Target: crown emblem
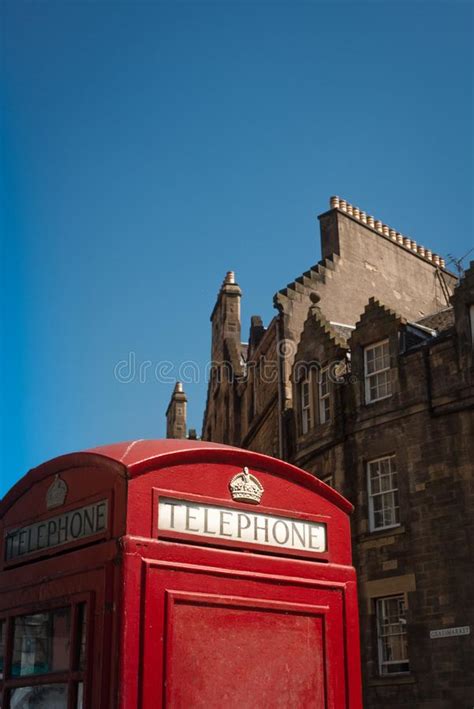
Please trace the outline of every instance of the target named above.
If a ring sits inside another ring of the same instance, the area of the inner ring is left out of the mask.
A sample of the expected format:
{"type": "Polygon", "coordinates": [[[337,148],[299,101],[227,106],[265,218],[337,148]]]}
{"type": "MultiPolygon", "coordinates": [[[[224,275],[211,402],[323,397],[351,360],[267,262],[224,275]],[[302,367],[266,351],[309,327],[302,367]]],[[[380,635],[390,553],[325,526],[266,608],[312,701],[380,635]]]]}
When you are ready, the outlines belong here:
{"type": "Polygon", "coordinates": [[[252,504],[259,504],[264,491],[262,484],[259,481],[254,475],[250,474],[248,468],[244,467],[242,471],[234,476],[229,483],[229,487],[233,500],[237,501],[246,502],[252,504]]]}
{"type": "Polygon", "coordinates": [[[65,481],[60,478],[58,473],[53,482],[50,486],[47,491],[46,498],[46,503],[47,509],[50,509],[58,507],[64,504],[68,491],[68,487],[65,481]]]}

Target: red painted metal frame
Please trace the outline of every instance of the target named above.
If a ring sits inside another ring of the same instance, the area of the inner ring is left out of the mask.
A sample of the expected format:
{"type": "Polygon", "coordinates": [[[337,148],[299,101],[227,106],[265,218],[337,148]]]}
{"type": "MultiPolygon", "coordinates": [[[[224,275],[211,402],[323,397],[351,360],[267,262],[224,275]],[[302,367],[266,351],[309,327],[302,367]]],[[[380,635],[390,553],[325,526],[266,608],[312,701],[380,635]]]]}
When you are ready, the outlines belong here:
{"type": "Polygon", "coordinates": [[[180,466],[187,463],[234,463],[238,465],[243,461],[248,461],[255,467],[270,471],[275,475],[291,479],[297,484],[308,488],[328,500],[348,514],[354,510],[352,504],[335,490],[313,476],[290,464],[263,454],[215,443],[165,439],[159,441],[141,440],[123,443],[92,449],[90,453],[120,462],[126,467],[129,476],[136,477],[150,471],[170,466],[179,462],[180,466]]]}
{"type": "Polygon", "coordinates": [[[117,709],[118,659],[115,655],[119,640],[120,600],[120,550],[116,540],[125,532],[126,504],[126,470],[116,462],[88,454],[75,454],[50,461],[27,474],[7,495],[0,503],[0,616],[21,610],[31,614],[49,607],[68,604],[68,600],[82,595],[89,597],[94,606],[93,612],[89,611],[88,673],[93,673],[93,680],[85,683],[85,706],[90,708],[117,709]],[[109,507],[108,532],[26,556],[6,567],[3,563],[5,530],[21,527],[38,520],[55,516],[60,513],[101,499],[108,499],[109,507]],[[68,495],[65,506],[46,511],[46,494],[57,473],[68,482],[68,495]]]}
{"type": "Polygon", "coordinates": [[[95,677],[87,709],[143,709],[163,705],[162,697],[156,698],[157,675],[146,669],[155,667],[160,651],[161,622],[167,606],[183,592],[194,598],[209,594],[222,601],[238,595],[242,603],[276,603],[289,608],[340,607],[341,626],[328,657],[327,709],[362,709],[361,696],[358,618],[355,571],[351,564],[349,514],[353,507],[333,489],[294,466],[260,454],[211,443],[170,441],[134,441],[63,456],[29,472],[0,503],[0,541],[3,549],[3,531],[52,515],[38,511],[38,500],[42,500],[55,474],[66,476],[71,495],[66,504],[71,508],[110,493],[108,537],[57,548],[39,558],[29,556],[21,563],[0,572],[0,610],[22,605],[30,612],[76,592],[93,593],[96,609],[90,628],[95,639],[89,655],[95,677]],[[328,551],[323,555],[280,554],[273,547],[249,548],[232,541],[232,547],[208,545],[203,537],[194,540],[160,539],[157,527],[156,489],[168,496],[228,507],[326,523],[328,551]],[[255,507],[231,501],[227,482],[246,465],[265,486],[263,504],[255,507]],[[339,669],[335,676],[329,665],[333,662],[339,669]],[[341,680],[347,689],[338,695],[341,680]],[[158,634],[150,634],[150,621],[158,634]],[[180,589],[172,580],[180,578],[180,589]],[[327,604],[317,599],[328,598],[327,604]]]}

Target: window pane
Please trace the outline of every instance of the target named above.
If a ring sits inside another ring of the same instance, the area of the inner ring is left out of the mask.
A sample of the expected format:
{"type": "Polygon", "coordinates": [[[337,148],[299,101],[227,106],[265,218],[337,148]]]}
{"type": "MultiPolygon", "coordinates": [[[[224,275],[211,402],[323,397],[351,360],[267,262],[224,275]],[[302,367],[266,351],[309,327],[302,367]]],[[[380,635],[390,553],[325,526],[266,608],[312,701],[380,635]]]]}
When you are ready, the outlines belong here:
{"type": "Polygon", "coordinates": [[[38,685],[34,687],[23,687],[12,690],[10,696],[10,709],[67,709],[68,699],[68,688],[67,684],[50,684],[48,685],[38,685]]]}
{"type": "Polygon", "coordinates": [[[378,475],[377,477],[373,477],[371,480],[370,489],[372,495],[376,495],[376,494],[380,493],[380,479],[378,475]]]}
{"type": "Polygon", "coordinates": [[[371,530],[381,529],[382,528],[399,524],[398,478],[395,465],[395,457],[391,456],[368,463],[368,484],[371,530]]]}
{"type": "Polygon", "coordinates": [[[329,370],[325,369],[321,371],[320,386],[320,392],[321,396],[323,396],[327,395],[329,391],[328,371],[329,370]]]}
{"type": "Polygon", "coordinates": [[[306,380],[301,383],[301,433],[304,434],[308,433],[312,425],[311,416],[311,393],[310,384],[309,380],[306,380]]]}
{"type": "Polygon", "coordinates": [[[309,430],[311,426],[311,422],[310,411],[309,409],[304,409],[303,412],[302,426],[302,430],[303,434],[307,433],[309,430]]]}
{"type": "Polygon", "coordinates": [[[374,511],[374,527],[375,529],[380,528],[384,526],[383,514],[382,511],[374,511]]]}
{"type": "Polygon", "coordinates": [[[307,382],[303,383],[303,406],[306,407],[309,405],[309,385],[307,382]]]}
{"type": "Polygon", "coordinates": [[[387,492],[391,490],[392,488],[392,479],[390,475],[381,475],[379,479],[380,483],[380,488],[382,492],[387,492]]]}
{"type": "Polygon", "coordinates": [[[389,346],[387,341],[386,343],[375,345],[365,349],[365,374],[367,385],[368,401],[372,401],[391,395],[390,366],[389,346]]]}
{"type": "Polygon", "coordinates": [[[388,526],[392,525],[396,523],[395,515],[395,511],[391,508],[390,507],[386,507],[383,511],[383,520],[384,526],[388,526]]]}
{"type": "Polygon", "coordinates": [[[369,380],[369,401],[371,401],[377,398],[377,391],[375,379],[376,378],[372,377],[369,380]]]}
{"type": "Polygon", "coordinates": [[[78,683],[77,694],[77,698],[76,709],[82,709],[83,707],[83,682],[78,683]]]}
{"type": "Polygon", "coordinates": [[[385,371],[375,375],[377,383],[378,394],[378,398],[389,395],[391,392],[389,377],[389,372],[385,371]]]}
{"type": "Polygon", "coordinates": [[[70,608],[62,608],[50,612],[40,613],[18,617],[14,621],[14,642],[12,668],[13,677],[41,674],[69,669],[70,621],[70,608]]]}
{"type": "Polygon", "coordinates": [[[324,406],[324,421],[328,421],[330,418],[330,401],[328,397],[324,399],[323,408],[324,406]]]}
{"type": "Polygon", "coordinates": [[[406,632],[405,609],[405,601],[403,596],[378,599],[376,608],[377,616],[377,629],[379,648],[379,668],[382,675],[409,671],[408,650],[406,632]]]}
{"type": "Polygon", "coordinates": [[[374,371],[374,351],[372,348],[366,350],[366,357],[367,373],[370,374],[374,371]]]}
{"type": "MultiPolygon", "coordinates": [[[[5,645],[6,623],[3,619],[0,623],[0,680],[2,680],[4,673],[4,663],[5,645]]],[[[1,696],[0,699],[1,701],[1,696]]]]}
{"type": "Polygon", "coordinates": [[[87,630],[87,623],[86,604],[81,603],[78,608],[78,629],[77,642],[79,643],[78,652],[76,656],[78,659],[78,666],[80,670],[85,670],[86,654],[87,630]]]}

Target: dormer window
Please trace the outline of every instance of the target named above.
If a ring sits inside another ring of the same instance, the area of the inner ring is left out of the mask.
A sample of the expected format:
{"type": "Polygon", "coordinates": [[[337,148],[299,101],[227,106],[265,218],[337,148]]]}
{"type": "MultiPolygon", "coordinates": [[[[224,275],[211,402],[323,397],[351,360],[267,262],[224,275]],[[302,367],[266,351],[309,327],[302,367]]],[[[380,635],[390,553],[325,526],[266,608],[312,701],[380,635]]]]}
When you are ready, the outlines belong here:
{"type": "Polygon", "coordinates": [[[329,373],[329,368],[326,367],[322,369],[321,368],[318,388],[319,400],[319,423],[324,424],[330,420],[331,416],[330,386],[329,373]]]}
{"type": "Polygon", "coordinates": [[[311,390],[311,382],[309,376],[300,383],[300,401],[301,423],[301,433],[304,435],[309,432],[312,426],[312,413],[311,390]]]}
{"type": "Polygon", "coordinates": [[[365,348],[364,353],[365,393],[365,399],[366,403],[371,403],[391,396],[390,362],[389,343],[388,339],[376,343],[365,348]]]}

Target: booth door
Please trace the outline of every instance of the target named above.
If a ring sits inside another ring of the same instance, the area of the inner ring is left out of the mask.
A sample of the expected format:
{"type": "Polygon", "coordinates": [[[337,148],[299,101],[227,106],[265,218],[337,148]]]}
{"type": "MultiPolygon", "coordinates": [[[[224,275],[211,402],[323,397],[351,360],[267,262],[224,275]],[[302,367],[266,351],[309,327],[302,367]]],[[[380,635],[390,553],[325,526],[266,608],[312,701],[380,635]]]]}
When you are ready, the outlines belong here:
{"type": "Polygon", "coordinates": [[[178,709],[193,708],[220,709],[269,708],[342,709],[346,706],[343,631],[343,594],[336,589],[325,590],[309,583],[254,578],[238,578],[225,574],[172,571],[151,567],[148,571],[144,644],[145,654],[142,705],[145,709],[162,706],[178,709]]]}

